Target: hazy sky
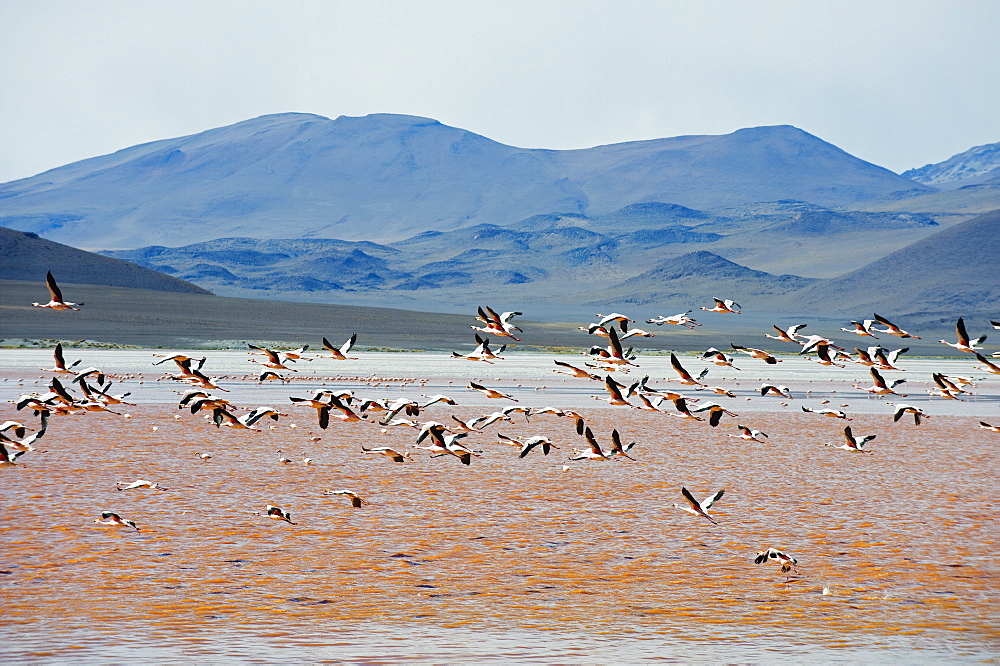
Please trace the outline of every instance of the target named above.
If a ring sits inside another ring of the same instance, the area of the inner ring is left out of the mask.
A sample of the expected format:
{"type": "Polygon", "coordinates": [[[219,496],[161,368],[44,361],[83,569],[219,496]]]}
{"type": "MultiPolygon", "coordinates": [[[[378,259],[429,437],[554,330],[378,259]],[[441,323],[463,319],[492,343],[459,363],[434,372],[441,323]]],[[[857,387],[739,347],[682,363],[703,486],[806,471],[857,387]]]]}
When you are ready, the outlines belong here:
{"type": "Polygon", "coordinates": [[[861,158],[896,171],[939,161],[975,145],[1000,141],[1000,1],[996,0],[814,0],[664,1],[508,0],[501,1],[241,0],[66,0],[0,0],[0,182],[26,177],[63,164],[153,140],[191,134],[268,113],[298,111],[331,117],[386,112],[422,115],[519,147],[564,149],[667,136],[728,133],[744,126],[793,124],[861,158]]]}

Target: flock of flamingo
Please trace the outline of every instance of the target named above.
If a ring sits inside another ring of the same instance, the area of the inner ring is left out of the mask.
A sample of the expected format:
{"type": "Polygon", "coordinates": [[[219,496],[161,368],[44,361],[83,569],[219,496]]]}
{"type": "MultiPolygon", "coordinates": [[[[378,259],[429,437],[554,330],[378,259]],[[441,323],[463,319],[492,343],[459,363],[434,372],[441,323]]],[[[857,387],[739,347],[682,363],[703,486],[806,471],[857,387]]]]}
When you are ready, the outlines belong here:
{"type": "MultiPolygon", "coordinates": [[[[497,423],[512,423],[514,415],[570,418],[585,445],[574,449],[568,461],[634,460],[635,442],[624,443],[617,427],[603,446],[581,413],[555,407],[524,407],[515,396],[473,381],[465,388],[511,404],[467,422],[453,415],[446,421],[416,420],[433,405],[458,405],[457,399],[441,394],[414,399],[361,398],[352,392],[319,388],[309,397],[288,396],[293,407],[315,409],[319,429],[328,429],[331,419],[380,427],[383,434],[396,427],[412,428],[415,432],[413,448],[426,451],[431,458],[450,457],[467,466],[484,452],[460,441],[497,423]]],[[[626,374],[638,368],[636,351],[621,344],[630,337],[653,337],[652,333],[629,325],[636,322],[623,314],[612,313],[581,329],[608,342],[591,346],[583,363],[575,364],[556,359],[554,372],[591,381],[603,389],[603,400],[616,407],[644,410],[719,427],[724,416],[734,418],[738,415],[721,404],[665,387],[651,387],[649,375],[623,384],[612,373],[626,374]]],[[[93,411],[114,413],[112,406],[125,404],[129,393],[112,395],[110,374],[98,368],[76,369],[80,361],[67,365],[61,345],[55,347],[53,373],[74,375],[68,386],[52,377],[47,392],[20,395],[16,403],[17,410],[30,410],[40,421],[35,430],[11,420],[0,425],[0,464],[14,466],[45,433],[51,417],[93,411]]],[[[907,397],[896,390],[907,380],[885,378],[884,373],[903,370],[896,365],[909,348],[886,349],[879,344],[865,348],[854,347],[855,356],[823,335],[803,335],[804,323],[784,328],[775,327],[770,339],[799,346],[798,354],[826,367],[859,364],[868,368],[873,384],[853,387],[870,395],[907,397]]],[[[179,396],[178,407],[196,414],[203,411],[215,426],[257,431],[263,418],[276,421],[287,414],[266,406],[243,412],[228,399],[211,391],[226,391],[202,370],[207,359],[178,353],[160,358],[154,365],[172,362],[178,370],[163,377],[193,387],[179,396]]],[[[308,345],[286,352],[249,344],[252,361],[265,369],[253,376],[258,383],[269,381],[291,382],[286,373],[296,371],[290,364],[322,358],[349,362],[357,334],[338,347],[323,337],[324,355],[307,356],[308,345]]],[[[491,364],[501,361],[506,346],[490,349],[490,336],[517,341],[522,330],[512,322],[522,312],[497,312],[488,306],[478,308],[474,351],[463,354],[453,351],[454,358],[491,364]]],[[[984,372],[1000,375],[1000,366],[982,353],[986,335],[971,338],[961,317],[956,322],[957,342],[939,341],[961,352],[974,355],[984,372]]],[[[672,352],[669,361],[677,376],[669,379],[690,391],[735,397],[731,389],[705,383],[708,367],[694,376],[672,352]]],[[[841,331],[878,340],[880,335],[920,339],[875,313],[871,320],[855,321],[841,331]]],[[[973,378],[933,373],[929,396],[959,401],[975,387],[973,378]]],[[[497,432],[497,441],[515,448],[520,459],[537,450],[546,456],[559,446],[547,436],[514,437],[497,432]]],[[[685,486],[679,492],[685,503],[672,506],[717,525],[709,511],[725,494],[724,488],[699,502],[685,486]]],[[[783,573],[798,573],[796,558],[771,546],[755,554],[754,563],[777,562],[783,573]]],[[[78,310],[84,304],[65,301],[50,271],[46,279],[51,301],[32,305],[53,310],[78,310]]],[[[857,435],[845,424],[843,445],[826,444],[851,453],[872,453],[866,446],[876,434],[857,435]]],[[[396,464],[413,460],[410,449],[361,445],[362,454],[384,456],[396,464]]],[[[930,416],[915,404],[888,402],[894,422],[911,415],[916,425],[930,416]]],[[[783,361],[770,351],[732,344],[728,350],[772,366],[783,361]]],[[[739,422],[727,437],[765,444],[768,434],[739,422]]],[[[731,354],[712,346],[699,356],[705,363],[737,369],[731,354]]],[[[646,320],[646,324],[699,327],[689,312],[646,320]]],[[[137,523],[106,509],[94,523],[139,530],[137,523]]],[[[851,421],[846,411],[824,405],[800,408],[805,413],[851,421]]],[[[742,308],[732,300],[716,299],[714,307],[702,307],[706,312],[739,315],[742,308]]],[[[789,387],[764,382],[759,389],[761,397],[793,398],[789,387]]],[[[269,504],[260,516],[293,524],[290,512],[269,504]]],[[[164,489],[160,484],[141,479],[116,487],[119,491],[164,489]]],[[[343,488],[325,493],[347,497],[355,509],[370,504],[353,491],[343,488]]],[[[1000,433],[1000,427],[981,421],[979,428],[1000,433]]],[[[293,462],[279,452],[279,463],[293,462]]],[[[206,462],[212,455],[206,452],[197,454],[206,462]]],[[[992,327],[1000,330],[1000,322],[990,321],[992,327]]]]}

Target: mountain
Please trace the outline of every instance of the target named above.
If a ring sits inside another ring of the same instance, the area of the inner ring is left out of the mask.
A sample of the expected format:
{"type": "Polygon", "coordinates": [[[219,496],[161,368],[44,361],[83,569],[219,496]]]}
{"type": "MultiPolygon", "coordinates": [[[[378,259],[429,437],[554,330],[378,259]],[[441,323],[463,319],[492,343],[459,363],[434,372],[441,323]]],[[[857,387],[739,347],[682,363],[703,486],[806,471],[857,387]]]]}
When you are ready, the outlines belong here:
{"type": "Polygon", "coordinates": [[[942,162],[908,170],[900,175],[921,183],[948,190],[990,182],[1000,183],[1000,142],[973,147],[942,162]]]}
{"type": "MultiPolygon", "coordinates": [[[[835,207],[878,198],[904,198],[936,190],[859,159],[804,131],[788,126],[746,128],[726,135],[677,137],[560,151],[516,148],[427,118],[386,114],[330,119],[311,114],[289,113],[262,117],[184,137],[153,142],[65,166],[0,186],[0,225],[31,232],[80,247],[108,249],[196,243],[222,237],[287,238],[333,238],[393,242],[428,230],[447,231],[483,224],[505,225],[555,211],[597,219],[631,205],[670,202],[677,225],[689,225],[682,208],[698,209],[788,199],[835,207]]],[[[632,218],[667,212],[641,209],[632,218]]]]}
{"type": "MultiPolygon", "coordinates": [[[[507,226],[483,224],[451,231],[429,231],[389,244],[329,239],[277,239],[225,238],[173,248],[158,246],[103,253],[198,283],[220,295],[409,308],[458,312],[485,302],[535,303],[553,312],[591,311],[593,301],[654,303],[658,299],[679,308],[723,292],[761,304],[819,280],[840,276],[922,239],[934,237],[946,226],[923,214],[839,211],[801,202],[787,201],[704,211],[663,203],[632,205],[592,218],[572,212],[536,215],[507,226]]],[[[960,264],[945,271],[960,280],[960,264]]],[[[942,244],[954,243],[945,235],[942,244]]]]}
{"type": "MultiPolygon", "coordinates": [[[[0,339],[89,340],[146,346],[159,345],[182,349],[225,346],[247,350],[246,342],[279,343],[290,346],[311,345],[310,351],[320,349],[323,336],[341,343],[354,333],[358,334],[357,349],[382,348],[440,350],[471,349],[474,344],[469,325],[476,322],[471,314],[452,315],[378,308],[231,298],[201,294],[170,292],[86,284],[86,306],[79,312],[55,312],[23,305],[36,300],[38,285],[30,282],[3,280],[0,284],[0,339]]],[[[567,332],[541,330],[533,333],[533,344],[567,345],[575,335],[567,332]]],[[[76,294],[80,286],[70,284],[68,289],[62,285],[67,294],[76,294]]]]}
{"type": "Polygon", "coordinates": [[[890,254],[868,265],[835,278],[819,282],[780,302],[786,308],[799,307],[813,313],[855,312],[854,318],[870,317],[872,311],[888,316],[889,312],[911,315],[931,324],[972,315],[996,320],[1000,305],[1000,209],[974,218],[944,230],[890,254]]]}
{"type": "Polygon", "coordinates": [[[802,289],[818,281],[793,275],[774,275],[748,268],[708,251],[701,250],[675,257],[652,269],[644,272],[607,289],[593,293],[595,304],[610,302],[637,305],[654,305],[667,311],[682,311],[691,308],[694,303],[710,304],[716,296],[744,303],[755,303],[754,307],[761,309],[761,304],[776,295],[785,294],[802,289]]]}
{"type": "Polygon", "coordinates": [[[510,225],[481,224],[452,231],[429,231],[389,244],[329,239],[282,239],[224,238],[172,248],[156,246],[127,250],[110,250],[103,253],[199,283],[222,295],[248,296],[250,290],[271,292],[271,297],[339,301],[350,293],[365,293],[376,303],[393,294],[411,299],[455,298],[448,289],[512,291],[538,298],[564,293],[570,284],[583,289],[603,289],[622,280],[659,267],[671,258],[704,247],[733,261],[733,254],[749,255],[753,246],[755,264],[770,263],[769,273],[792,273],[779,266],[807,255],[814,278],[835,276],[930,233],[937,224],[930,216],[889,213],[842,212],[799,202],[752,205],[750,212],[727,208],[724,215],[663,203],[635,204],[592,218],[576,213],[535,215],[510,225]],[[847,264],[838,256],[826,259],[820,249],[843,247],[860,239],[876,248],[873,258],[856,249],[857,264],[847,264]],[[797,250],[790,259],[784,250],[793,245],[797,250]]]}
{"type": "Polygon", "coordinates": [[[148,290],[211,295],[209,291],[191,283],[133,263],[88,252],[38,237],[33,234],[0,227],[0,245],[3,249],[3,259],[0,263],[0,279],[30,281],[36,284],[39,292],[34,300],[47,302],[47,292],[45,286],[46,273],[51,270],[60,285],[70,283],[129,287],[148,290]]]}

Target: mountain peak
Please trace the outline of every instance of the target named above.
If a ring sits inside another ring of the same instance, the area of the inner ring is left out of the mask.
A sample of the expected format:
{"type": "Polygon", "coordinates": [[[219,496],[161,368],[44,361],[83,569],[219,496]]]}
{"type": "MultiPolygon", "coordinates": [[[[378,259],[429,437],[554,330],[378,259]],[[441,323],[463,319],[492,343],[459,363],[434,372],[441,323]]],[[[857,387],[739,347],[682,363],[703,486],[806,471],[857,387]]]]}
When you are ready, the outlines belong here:
{"type": "Polygon", "coordinates": [[[520,149],[426,117],[387,113],[329,118],[309,113],[282,113],[263,116],[193,135],[157,141],[62,167],[35,177],[0,186],[5,208],[0,224],[88,247],[117,248],[162,244],[178,245],[225,236],[336,238],[387,242],[430,230],[445,231],[487,223],[505,225],[553,211],[592,218],[618,212],[615,224],[638,230],[669,223],[693,225],[702,209],[794,198],[826,206],[841,206],[912,190],[930,189],[852,156],[792,125],[750,128],[721,136],[662,139],[567,151],[520,149]]]}
{"type": "Polygon", "coordinates": [[[973,147],[944,161],[905,171],[901,175],[923,184],[951,189],[979,183],[1000,176],[1000,142],[973,147]]]}
{"type": "Polygon", "coordinates": [[[333,122],[338,125],[351,127],[355,129],[400,129],[413,127],[436,126],[444,126],[439,121],[426,117],[402,114],[380,113],[375,113],[362,116],[350,116],[342,115],[337,117],[333,122]]]}

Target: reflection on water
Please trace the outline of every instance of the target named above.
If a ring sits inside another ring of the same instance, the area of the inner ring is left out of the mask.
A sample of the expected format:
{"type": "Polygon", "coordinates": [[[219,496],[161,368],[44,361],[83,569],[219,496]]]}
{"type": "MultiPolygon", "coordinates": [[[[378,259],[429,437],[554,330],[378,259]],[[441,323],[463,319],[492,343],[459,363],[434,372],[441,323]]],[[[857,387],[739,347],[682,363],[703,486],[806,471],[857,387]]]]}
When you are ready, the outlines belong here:
{"type": "MultiPolygon", "coordinates": [[[[715,428],[666,415],[606,406],[587,397],[580,409],[602,442],[616,426],[635,447],[636,462],[567,462],[572,447],[583,446],[568,419],[518,416],[463,440],[483,454],[466,467],[453,457],[433,459],[420,450],[405,464],[361,453],[360,445],[413,446],[415,430],[356,423],[317,428],[313,410],[280,403],[288,415],[256,432],[216,429],[200,415],[149,402],[127,408],[131,418],[95,413],[54,418],[48,433],[18,466],[1,468],[0,585],[7,636],[0,649],[4,660],[133,659],[387,660],[622,661],[665,657],[679,660],[754,661],[785,659],[891,661],[968,660],[998,657],[996,451],[1000,436],[976,428],[978,417],[936,413],[919,427],[883,413],[857,413],[851,424],[856,433],[877,433],[870,455],[851,454],[821,445],[840,442],[843,421],[796,413],[799,400],[784,411],[750,411],[715,428]],[[673,508],[683,484],[700,498],[724,487],[727,494],[711,509],[718,526],[673,508]],[[546,458],[536,451],[521,460],[497,435],[548,434],[560,448],[546,458]],[[773,546],[797,556],[801,575],[785,577],[774,564],[753,565],[754,552],[773,546]],[[726,436],[743,422],[770,434],[767,444],[746,443],[726,436]],[[138,522],[141,532],[94,525],[103,509],[138,522]],[[290,511],[296,526],[252,515],[270,503],[290,511]],[[359,509],[324,489],[350,488],[372,503],[359,509]],[[115,482],[159,481],[167,490],[115,491],[115,482]],[[277,463],[279,449],[294,463],[277,463]]],[[[464,379],[448,390],[460,406],[434,405],[420,419],[470,418],[484,413],[486,400],[464,389],[464,379]]],[[[259,405],[257,387],[233,381],[229,398],[242,408],[259,405]]],[[[523,404],[559,404],[548,392],[523,386],[523,404]]],[[[172,399],[177,386],[146,380],[144,390],[172,399]]],[[[359,396],[385,395],[389,387],[354,383],[359,396]]],[[[7,404],[0,419],[27,417],[7,404]]],[[[402,393],[440,392],[411,384],[402,393]]],[[[288,387],[270,387],[271,395],[292,395],[288,387]]],[[[7,400],[26,389],[7,385],[7,400]]],[[[979,418],[996,418],[995,402],[979,418]]],[[[138,379],[117,388],[139,389],[138,379]]]]}

